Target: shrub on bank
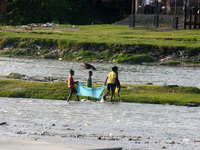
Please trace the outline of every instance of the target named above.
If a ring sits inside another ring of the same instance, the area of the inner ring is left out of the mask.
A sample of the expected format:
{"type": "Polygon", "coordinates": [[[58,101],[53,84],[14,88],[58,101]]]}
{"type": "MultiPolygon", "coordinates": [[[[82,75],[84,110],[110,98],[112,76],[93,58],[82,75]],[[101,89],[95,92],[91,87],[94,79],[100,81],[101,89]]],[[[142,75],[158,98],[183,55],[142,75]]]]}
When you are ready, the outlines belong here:
{"type": "Polygon", "coordinates": [[[174,61],[171,61],[167,62],[167,65],[172,66],[176,66],[180,65],[180,62],[174,61]]]}
{"type": "Polygon", "coordinates": [[[60,57],[57,55],[50,54],[47,54],[43,55],[43,58],[46,59],[54,59],[60,57]]]}
{"type": "Polygon", "coordinates": [[[137,64],[145,62],[153,62],[154,60],[154,58],[148,55],[142,55],[126,54],[118,54],[114,55],[112,58],[111,56],[111,60],[119,60],[116,62],[123,63],[132,63],[137,64]]]}
{"type": "Polygon", "coordinates": [[[83,51],[81,52],[80,52],[76,54],[75,53],[75,57],[82,57],[83,60],[92,60],[96,58],[97,58],[97,56],[94,52],[88,51],[83,51]]]}
{"type": "Polygon", "coordinates": [[[191,59],[184,59],[186,60],[182,60],[186,63],[191,63],[195,64],[200,63],[200,61],[196,61],[191,59]]]}

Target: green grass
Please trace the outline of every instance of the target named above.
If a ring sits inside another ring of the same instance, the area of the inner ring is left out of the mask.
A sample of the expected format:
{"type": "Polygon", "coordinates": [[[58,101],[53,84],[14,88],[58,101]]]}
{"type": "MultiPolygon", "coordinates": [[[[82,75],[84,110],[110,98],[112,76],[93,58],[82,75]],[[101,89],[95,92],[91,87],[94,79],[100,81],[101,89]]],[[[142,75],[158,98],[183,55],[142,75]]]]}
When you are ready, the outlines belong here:
{"type": "Polygon", "coordinates": [[[190,64],[190,63],[195,64],[200,63],[200,61],[196,61],[189,59],[187,59],[182,62],[184,62],[190,64]]]}
{"type": "Polygon", "coordinates": [[[126,54],[118,54],[114,55],[112,58],[111,56],[111,60],[117,60],[117,62],[121,63],[125,63],[130,62],[135,64],[145,62],[152,62],[155,60],[150,56],[146,55],[142,55],[126,54]]]}
{"type": "MultiPolygon", "coordinates": [[[[113,98],[115,99],[113,100],[117,102],[121,101],[126,102],[144,103],[161,104],[165,104],[167,103],[171,105],[185,105],[189,102],[200,102],[199,95],[200,97],[200,89],[199,89],[195,87],[174,87],[168,88],[158,85],[138,85],[122,84],[121,92],[120,93],[120,97],[113,98]]],[[[64,99],[66,100],[69,94],[69,89],[66,82],[58,82],[54,83],[46,82],[35,82],[16,80],[15,80],[4,79],[0,80],[0,96],[3,97],[16,97],[29,98],[52,99],[62,100],[64,99]]],[[[77,98],[73,94],[72,99],[74,100],[77,98]]],[[[100,86],[100,84],[94,84],[94,87],[100,86]]],[[[87,98],[82,96],[81,96],[80,98],[87,98]]],[[[106,88],[104,92],[105,93],[106,92],[106,88]]],[[[109,101],[109,98],[106,99],[109,101]]]]}
{"type": "MultiPolygon", "coordinates": [[[[84,25],[73,27],[70,25],[60,25],[59,27],[47,28],[33,28],[33,30],[28,31],[24,30],[6,31],[0,32],[0,50],[9,45],[15,48],[14,49],[6,50],[0,52],[0,55],[19,56],[31,56],[49,59],[53,59],[62,58],[72,60],[82,60],[80,61],[99,59],[121,63],[134,63],[153,62],[159,58],[159,55],[171,55],[174,53],[178,54],[178,51],[186,50],[189,56],[197,56],[200,51],[200,30],[185,30],[161,32],[143,29],[131,29],[127,26],[111,25],[84,25]],[[58,50],[60,54],[51,53],[50,50],[58,50]],[[36,49],[36,45],[41,46],[41,50],[36,49]],[[28,48],[29,50],[23,51],[28,48]]],[[[17,29],[17,27],[3,26],[0,28],[13,29],[17,29]]],[[[170,62],[166,65],[179,65],[178,62],[170,62]]],[[[194,64],[199,62],[195,61],[194,64]]]]}
{"type": "MultiPolygon", "coordinates": [[[[109,44],[132,45],[150,45],[161,48],[167,46],[167,47],[176,48],[188,47],[191,48],[199,48],[200,46],[198,39],[200,35],[200,30],[186,30],[176,31],[164,32],[160,32],[149,30],[141,30],[131,29],[127,26],[107,25],[92,25],[78,26],[73,30],[70,29],[68,25],[59,28],[61,32],[50,31],[51,28],[47,29],[38,32],[33,30],[29,32],[24,31],[22,32],[10,32],[8,31],[0,32],[1,39],[17,38],[22,39],[41,39],[45,40],[49,39],[62,41],[66,47],[68,43],[84,44],[92,43],[95,44],[105,44],[109,46],[109,44]]],[[[62,45],[61,48],[65,48],[62,45]]]]}

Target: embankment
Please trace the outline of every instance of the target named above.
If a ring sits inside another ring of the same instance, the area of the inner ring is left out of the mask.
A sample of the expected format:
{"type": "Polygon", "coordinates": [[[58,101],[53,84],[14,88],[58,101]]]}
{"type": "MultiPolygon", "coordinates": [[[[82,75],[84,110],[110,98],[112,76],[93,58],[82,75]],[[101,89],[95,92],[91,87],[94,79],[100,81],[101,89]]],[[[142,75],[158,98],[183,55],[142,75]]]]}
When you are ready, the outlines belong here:
{"type": "Polygon", "coordinates": [[[32,30],[26,30],[16,27],[13,29],[6,29],[2,27],[0,30],[0,55],[11,56],[15,56],[35,58],[56,59],[63,59],[83,61],[90,61],[99,62],[106,61],[135,64],[156,62],[160,64],[169,65],[194,64],[198,66],[200,62],[199,57],[200,46],[199,42],[200,30],[188,30],[164,32],[142,29],[131,29],[127,26],[107,25],[98,25],[76,26],[64,25],[58,27],[41,29],[37,28],[33,28],[32,30]]]}

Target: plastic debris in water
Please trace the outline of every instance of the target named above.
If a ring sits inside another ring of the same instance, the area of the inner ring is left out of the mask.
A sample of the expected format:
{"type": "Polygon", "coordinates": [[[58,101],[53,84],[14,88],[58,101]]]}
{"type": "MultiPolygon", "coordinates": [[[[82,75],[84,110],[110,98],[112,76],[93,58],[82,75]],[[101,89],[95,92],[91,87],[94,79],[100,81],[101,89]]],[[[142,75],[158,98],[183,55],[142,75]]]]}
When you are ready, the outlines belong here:
{"type": "Polygon", "coordinates": [[[87,123],[84,125],[87,126],[92,125],[87,123]]]}
{"type": "Polygon", "coordinates": [[[68,127],[68,125],[63,125],[63,127],[68,127]]]}

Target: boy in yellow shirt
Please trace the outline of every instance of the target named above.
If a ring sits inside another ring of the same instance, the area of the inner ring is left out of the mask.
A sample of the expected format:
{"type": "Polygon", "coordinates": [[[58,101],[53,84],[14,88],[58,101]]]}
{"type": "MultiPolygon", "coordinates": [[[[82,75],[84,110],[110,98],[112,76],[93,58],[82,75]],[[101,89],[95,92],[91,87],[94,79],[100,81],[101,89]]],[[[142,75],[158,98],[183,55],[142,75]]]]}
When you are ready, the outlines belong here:
{"type": "Polygon", "coordinates": [[[119,67],[115,66],[113,67],[112,68],[112,72],[109,73],[106,79],[104,84],[106,85],[106,83],[108,83],[107,88],[107,92],[103,97],[104,100],[106,100],[107,93],[108,95],[109,93],[111,88],[111,101],[112,103],[112,99],[114,95],[115,91],[115,85],[117,82],[116,81],[117,77],[116,79],[117,75],[115,74],[118,72],[118,68],[119,67]]]}

